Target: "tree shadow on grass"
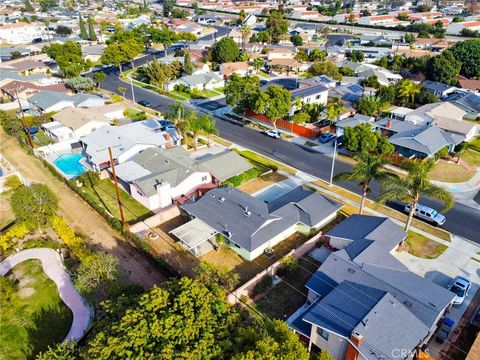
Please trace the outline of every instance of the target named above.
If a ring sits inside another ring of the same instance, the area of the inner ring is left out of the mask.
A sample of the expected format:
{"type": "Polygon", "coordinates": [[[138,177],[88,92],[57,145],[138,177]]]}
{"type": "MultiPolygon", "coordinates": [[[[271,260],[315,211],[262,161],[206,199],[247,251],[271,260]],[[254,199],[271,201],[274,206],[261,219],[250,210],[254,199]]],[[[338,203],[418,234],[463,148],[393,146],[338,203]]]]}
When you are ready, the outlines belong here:
{"type": "Polygon", "coordinates": [[[43,309],[39,312],[34,314],[30,326],[26,329],[28,334],[29,344],[28,351],[25,351],[25,357],[28,359],[34,359],[37,354],[43,351],[47,350],[48,346],[52,346],[57,343],[62,342],[68,333],[72,324],[73,319],[73,315],[70,309],[63,304],[56,306],[43,309]]]}

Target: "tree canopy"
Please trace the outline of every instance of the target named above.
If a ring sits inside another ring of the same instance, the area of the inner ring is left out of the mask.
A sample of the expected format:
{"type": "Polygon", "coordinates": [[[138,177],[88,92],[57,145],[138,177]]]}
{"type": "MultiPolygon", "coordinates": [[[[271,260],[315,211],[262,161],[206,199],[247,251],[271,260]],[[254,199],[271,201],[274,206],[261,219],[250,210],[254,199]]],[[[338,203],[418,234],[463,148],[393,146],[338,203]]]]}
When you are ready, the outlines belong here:
{"type": "Polygon", "coordinates": [[[235,61],[239,58],[240,54],[240,50],[237,44],[232,38],[225,37],[218,41],[212,48],[212,58],[214,62],[221,64],[235,61]]]}
{"type": "Polygon", "coordinates": [[[83,92],[91,90],[96,87],[95,86],[95,81],[88,77],[77,76],[79,77],[74,77],[67,80],[67,85],[74,90],[78,92],[83,92]]]}
{"type": "Polygon", "coordinates": [[[457,84],[457,77],[461,69],[462,65],[460,61],[456,59],[452,52],[450,50],[446,49],[438,55],[433,57],[429,59],[426,65],[426,76],[431,80],[453,85],[457,84]]]}
{"type": "Polygon", "coordinates": [[[272,43],[276,44],[285,37],[288,31],[289,23],[284,17],[283,11],[272,9],[271,8],[269,16],[266,21],[266,26],[267,30],[270,35],[271,41],[272,43]]]}
{"type": "Polygon", "coordinates": [[[244,77],[238,76],[240,75],[234,73],[228,80],[225,87],[226,102],[230,105],[237,108],[243,112],[251,107],[255,98],[260,91],[260,79],[256,76],[252,76],[248,75],[244,77]]]}
{"type": "Polygon", "coordinates": [[[73,41],[67,41],[62,44],[55,43],[50,46],[45,48],[45,52],[46,52],[48,56],[56,61],[58,66],[62,72],[66,77],[72,77],[79,76],[83,70],[88,70],[92,64],[89,60],[85,61],[82,56],[81,44],[73,41]]]}
{"type": "Polygon", "coordinates": [[[462,63],[460,73],[465,76],[471,78],[476,77],[480,77],[480,39],[474,39],[457,42],[451,49],[451,50],[455,58],[462,63]]]}
{"type": "Polygon", "coordinates": [[[340,80],[342,79],[342,75],[339,70],[339,69],[336,65],[329,61],[317,61],[319,62],[315,62],[309,69],[308,72],[314,76],[321,75],[326,75],[336,80],[340,80]]]}
{"type": "Polygon", "coordinates": [[[394,148],[379,132],[373,131],[371,125],[368,123],[363,123],[353,127],[346,127],[344,133],[344,143],[348,150],[356,153],[367,152],[369,153],[374,152],[380,154],[388,154],[393,152],[394,148]]]}

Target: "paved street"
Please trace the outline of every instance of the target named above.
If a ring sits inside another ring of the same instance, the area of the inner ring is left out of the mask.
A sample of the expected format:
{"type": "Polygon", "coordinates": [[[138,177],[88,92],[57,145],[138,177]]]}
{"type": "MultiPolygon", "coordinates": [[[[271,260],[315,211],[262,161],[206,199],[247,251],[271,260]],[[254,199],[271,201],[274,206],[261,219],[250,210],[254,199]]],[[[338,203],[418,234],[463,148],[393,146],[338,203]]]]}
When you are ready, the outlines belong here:
{"type": "MultiPolygon", "coordinates": [[[[236,124],[216,117],[217,125],[221,137],[272,158],[310,174],[325,180],[329,179],[332,160],[330,156],[318,153],[306,147],[279,140],[272,139],[264,136],[256,130],[236,124]]],[[[480,244],[480,234],[478,228],[480,221],[480,207],[471,207],[458,202],[446,215],[447,221],[444,227],[448,231],[476,242],[480,244]]],[[[169,105],[176,101],[145,89],[134,86],[135,97],[136,101],[145,99],[151,102],[153,110],[166,111],[169,105]]],[[[120,86],[128,88],[125,96],[132,100],[131,87],[117,78],[119,74],[117,69],[111,68],[106,79],[102,84],[102,88],[114,92],[120,86]]],[[[351,170],[351,165],[338,159],[335,168],[335,173],[351,170]]],[[[421,202],[436,209],[441,209],[442,205],[435,201],[425,199],[421,202]]],[[[356,183],[343,183],[342,186],[359,194],[359,189],[356,183]]],[[[153,59],[153,55],[148,55],[135,61],[135,67],[153,59]]],[[[226,31],[224,27],[218,27],[217,39],[226,31]]],[[[372,198],[378,195],[378,188],[374,186],[372,198]]],[[[393,208],[401,209],[401,204],[390,204],[393,208]]],[[[188,108],[193,109],[190,105],[184,104],[188,108]]],[[[125,64],[124,69],[130,68],[125,64]]]]}

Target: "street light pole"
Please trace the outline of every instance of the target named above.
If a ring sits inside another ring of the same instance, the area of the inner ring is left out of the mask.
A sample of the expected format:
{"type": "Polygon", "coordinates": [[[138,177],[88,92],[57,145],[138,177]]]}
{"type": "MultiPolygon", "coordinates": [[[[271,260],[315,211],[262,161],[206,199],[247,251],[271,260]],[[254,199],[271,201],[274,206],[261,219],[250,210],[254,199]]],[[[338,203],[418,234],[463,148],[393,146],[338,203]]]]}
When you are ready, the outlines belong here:
{"type": "Polygon", "coordinates": [[[337,136],[335,139],[334,146],[334,150],[332,162],[331,171],[330,177],[329,186],[332,186],[333,185],[333,181],[334,169],[336,156],[337,144],[337,136]]]}
{"type": "Polygon", "coordinates": [[[132,99],[135,104],[135,98],[134,91],[133,82],[131,77],[131,73],[129,77],[130,78],[130,82],[132,95],[132,99]]]}

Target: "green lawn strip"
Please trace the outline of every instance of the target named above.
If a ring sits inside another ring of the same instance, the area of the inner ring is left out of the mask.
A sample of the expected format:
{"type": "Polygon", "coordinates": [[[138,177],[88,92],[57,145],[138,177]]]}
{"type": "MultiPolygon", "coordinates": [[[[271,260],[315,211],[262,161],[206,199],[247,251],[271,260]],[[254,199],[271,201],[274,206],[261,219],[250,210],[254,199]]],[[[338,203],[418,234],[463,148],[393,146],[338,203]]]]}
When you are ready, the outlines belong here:
{"type": "MultiPolygon", "coordinates": [[[[120,219],[120,215],[116,198],[115,185],[108,179],[103,179],[94,189],[82,188],[80,191],[84,190],[98,200],[98,203],[102,205],[110,213],[118,219],[120,219]]],[[[130,223],[134,223],[153,215],[153,213],[144,206],[130,196],[130,195],[120,188],[120,197],[123,205],[123,210],[126,222],[130,223]]]]}
{"type": "Polygon", "coordinates": [[[180,93],[182,94],[181,96],[179,92],[173,91],[170,92],[165,94],[165,96],[169,97],[175,100],[181,101],[185,101],[190,99],[192,98],[187,98],[183,96],[184,93],[180,93]]]}
{"type": "Polygon", "coordinates": [[[461,158],[471,166],[480,167],[480,151],[478,151],[473,148],[462,151],[461,158]]]}
{"type": "Polygon", "coordinates": [[[261,164],[274,170],[281,170],[293,175],[295,175],[297,171],[295,169],[271,159],[252,151],[248,150],[239,150],[234,148],[233,150],[237,152],[244,157],[248,159],[256,162],[261,164]]]}
{"type": "Polygon", "coordinates": [[[258,71],[257,74],[259,77],[268,78],[270,78],[270,74],[269,76],[267,73],[260,71],[258,71]]]}
{"type": "Polygon", "coordinates": [[[480,136],[476,136],[471,142],[470,140],[468,147],[475,150],[480,151],[480,136]]]}
{"type": "Polygon", "coordinates": [[[415,256],[426,259],[434,259],[441,255],[447,248],[447,246],[426,237],[413,231],[409,230],[408,235],[406,241],[409,247],[409,253],[415,256]]]}
{"type": "Polygon", "coordinates": [[[0,301],[1,306],[0,317],[0,359],[31,359],[39,352],[46,350],[48,346],[62,341],[68,333],[73,320],[73,315],[71,311],[60,299],[55,283],[46,276],[39,260],[28,260],[14,267],[2,282],[0,301]],[[7,295],[8,287],[5,283],[10,280],[15,280],[13,292],[7,295]]]}
{"type": "Polygon", "coordinates": [[[232,144],[232,143],[218,136],[214,135],[210,135],[211,140],[226,147],[230,147],[232,144]]]}
{"type": "Polygon", "coordinates": [[[135,121],[145,120],[148,117],[145,111],[137,109],[129,108],[131,109],[126,109],[123,113],[123,115],[135,121]]]}

